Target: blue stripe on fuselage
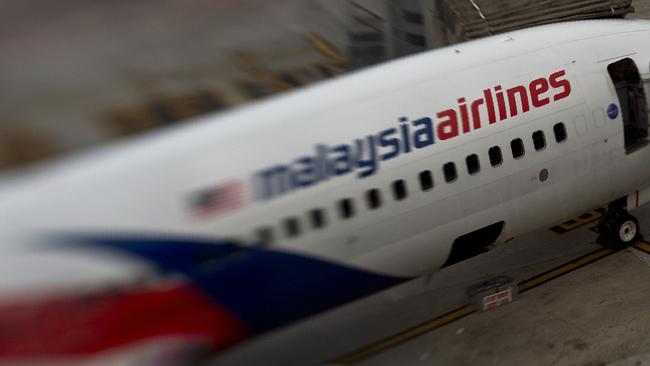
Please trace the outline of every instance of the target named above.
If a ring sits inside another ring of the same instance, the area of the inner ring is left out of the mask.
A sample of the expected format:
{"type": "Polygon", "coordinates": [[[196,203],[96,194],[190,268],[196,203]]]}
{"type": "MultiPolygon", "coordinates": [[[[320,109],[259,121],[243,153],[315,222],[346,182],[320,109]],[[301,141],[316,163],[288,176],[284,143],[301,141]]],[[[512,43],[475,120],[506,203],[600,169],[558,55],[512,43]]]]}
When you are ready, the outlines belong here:
{"type": "Polygon", "coordinates": [[[246,247],[227,240],[210,241],[188,238],[111,237],[67,237],[66,242],[112,248],[151,261],[162,271],[168,273],[180,273],[186,276],[216,302],[225,306],[247,325],[252,333],[264,332],[403,282],[407,279],[363,271],[305,256],[254,247],[246,247]]]}

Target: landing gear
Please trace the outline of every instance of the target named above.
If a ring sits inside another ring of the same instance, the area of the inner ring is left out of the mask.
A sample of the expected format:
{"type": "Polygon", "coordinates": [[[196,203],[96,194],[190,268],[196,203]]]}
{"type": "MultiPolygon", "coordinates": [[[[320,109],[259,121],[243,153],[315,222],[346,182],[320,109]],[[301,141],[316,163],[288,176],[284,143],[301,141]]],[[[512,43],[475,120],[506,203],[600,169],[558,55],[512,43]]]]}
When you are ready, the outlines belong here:
{"type": "Polygon", "coordinates": [[[600,235],[598,239],[598,243],[617,249],[621,249],[627,247],[640,237],[639,224],[637,219],[622,208],[610,206],[609,210],[602,216],[598,224],[597,228],[600,235]]]}
{"type": "Polygon", "coordinates": [[[632,242],[638,235],[638,222],[636,218],[630,215],[626,215],[628,216],[617,225],[619,229],[618,236],[618,240],[622,243],[628,244],[632,242]]]}

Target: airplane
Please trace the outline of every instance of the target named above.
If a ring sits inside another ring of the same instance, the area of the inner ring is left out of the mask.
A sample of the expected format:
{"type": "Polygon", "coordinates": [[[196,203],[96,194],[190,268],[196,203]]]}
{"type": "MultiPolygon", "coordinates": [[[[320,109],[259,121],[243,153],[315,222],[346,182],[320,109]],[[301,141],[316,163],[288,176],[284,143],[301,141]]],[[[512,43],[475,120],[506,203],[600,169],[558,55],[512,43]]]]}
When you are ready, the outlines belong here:
{"type": "Polygon", "coordinates": [[[198,345],[216,353],[259,335],[483,253],[520,235],[561,222],[604,204],[609,207],[597,227],[608,245],[624,247],[639,237],[639,222],[630,212],[650,201],[650,148],[648,144],[648,100],[650,80],[650,21],[594,20],[547,25],[501,34],[395,60],[236,109],[48,164],[3,182],[0,189],[0,325],[11,337],[0,337],[0,363],[14,360],[81,359],[160,342],[198,345]]]}

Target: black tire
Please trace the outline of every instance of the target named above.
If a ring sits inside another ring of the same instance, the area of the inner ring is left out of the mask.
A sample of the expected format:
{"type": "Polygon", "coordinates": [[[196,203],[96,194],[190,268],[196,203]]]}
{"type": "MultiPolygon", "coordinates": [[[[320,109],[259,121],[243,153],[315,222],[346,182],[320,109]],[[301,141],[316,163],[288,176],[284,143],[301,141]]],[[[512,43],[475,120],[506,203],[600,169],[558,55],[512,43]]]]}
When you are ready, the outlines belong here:
{"type": "Polygon", "coordinates": [[[614,226],[616,229],[614,233],[612,233],[616,242],[620,245],[628,246],[635,242],[639,235],[639,224],[637,219],[633,216],[629,214],[624,214],[619,217],[614,226]]]}

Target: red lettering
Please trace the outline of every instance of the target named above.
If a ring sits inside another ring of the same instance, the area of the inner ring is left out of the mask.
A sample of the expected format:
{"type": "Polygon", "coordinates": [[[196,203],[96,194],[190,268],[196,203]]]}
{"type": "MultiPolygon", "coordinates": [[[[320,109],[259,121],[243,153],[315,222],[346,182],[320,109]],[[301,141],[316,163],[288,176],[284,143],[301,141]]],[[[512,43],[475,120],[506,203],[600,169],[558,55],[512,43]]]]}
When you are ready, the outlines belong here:
{"type": "Polygon", "coordinates": [[[496,122],[494,103],[491,91],[491,89],[485,89],[483,92],[488,113],[488,119],[490,124],[492,124],[496,122]]]}
{"type": "Polygon", "coordinates": [[[570,82],[566,79],[559,79],[567,74],[564,69],[551,74],[549,78],[550,85],[555,89],[562,88],[562,92],[554,95],[553,100],[556,101],[565,98],[569,96],[571,92],[571,87],[570,82]]]}
{"type": "Polygon", "coordinates": [[[443,111],[436,114],[437,117],[440,118],[446,117],[446,119],[438,123],[436,130],[437,134],[439,140],[444,140],[458,136],[458,128],[457,115],[455,111],[451,109],[448,109],[443,111]]]}
{"type": "Polygon", "coordinates": [[[472,118],[473,124],[473,128],[476,129],[482,128],[481,127],[480,113],[478,109],[484,102],[483,98],[478,98],[480,99],[474,100],[471,104],[472,118]]]}
{"type": "Polygon", "coordinates": [[[529,88],[531,96],[531,102],[533,106],[538,108],[550,103],[550,98],[546,97],[540,99],[540,96],[549,90],[549,86],[548,81],[544,78],[539,78],[534,80],[529,84],[529,88]]]}
{"type": "Polygon", "coordinates": [[[528,89],[525,85],[516,85],[503,91],[501,85],[497,85],[492,88],[483,90],[483,98],[474,99],[468,107],[465,97],[457,98],[458,110],[448,109],[435,114],[439,120],[436,126],[437,135],[439,140],[445,140],[458,136],[461,129],[464,134],[481,128],[481,106],[485,104],[488,120],[490,124],[496,123],[497,119],[496,113],[498,108],[499,117],[501,121],[508,118],[508,113],[512,118],[520,113],[530,112],[531,104],[536,108],[544,106],[550,103],[552,97],[545,95],[552,87],[558,91],[553,97],[554,102],[567,97],[571,94],[571,84],[566,77],[566,70],[560,70],[550,74],[549,79],[539,78],[532,80],[528,85],[528,89]]]}
{"type": "Polygon", "coordinates": [[[460,98],[456,101],[459,103],[459,107],[461,119],[463,133],[466,133],[470,131],[470,128],[468,112],[466,103],[465,98],[460,98]]]}
{"type": "Polygon", "coordinates": [[[514,95],[518,94],[521,101],[522,107],[522,113],[529,112],[529,106],[527,93],[527,89],[523,86],[516,86],[511,88],[507,89],[506,93],[508,98],[508,101],[510,112],[511,117],[517,116],[518,112],[517,105],[517,101],[514,95]]]}
{"type": "Polygon", "coordinates": [[[494,89],[495,89],[498,108],[499,110],[499,116],[500,120],[504,120],[507,118],[507,114],[503,93],[501,90],[501,86],[497,85],[494,89]]]}

